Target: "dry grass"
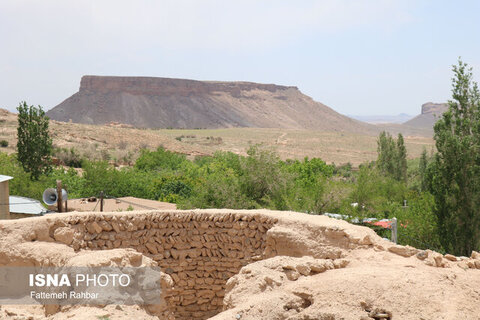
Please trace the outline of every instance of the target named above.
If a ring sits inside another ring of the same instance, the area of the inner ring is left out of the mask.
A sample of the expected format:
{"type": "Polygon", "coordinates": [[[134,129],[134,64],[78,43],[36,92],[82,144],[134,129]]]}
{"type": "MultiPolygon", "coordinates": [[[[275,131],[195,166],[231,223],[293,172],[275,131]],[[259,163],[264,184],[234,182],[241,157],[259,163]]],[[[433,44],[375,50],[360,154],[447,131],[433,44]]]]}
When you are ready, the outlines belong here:
{"type": "MultiPolygon", "coordinates": [[[[204,146],[208,137],[219,137],[223,140],[221,144],[205,146],[204,150],[210,153],[212,149],[217,150],[232,151],[243,155],[250,145],[259,143],[276,150],[282,159],[292,158],[300,159],[306,156],[311,157],[320,157],[326,161],[338,164],[350,162],[356,166],[365,161],[375,160],[377,156],[377,136],[352,134],[354,133],[326,132],[308,130],[278,129],[237,128],[201,130],[154,130],[159,134],[173,138],[180,136],[196,136],[196,139],[182,139],[182,144],[194,147],[204,146]]],[[[433,139],[424,137],[410,137],[405,137],[409,157],[414,158],[419,157],[424,147],[430,150],[433,146],[433,139]]]]}
{"type": "MultiPolygon", "coordinates": [[[[135,160],[142,148],[155,149],[160,146],[173,151],[193,156],[213,154],[216,150],[230,151],[244,155],[249,146],[256,144],[262,144],[277,151],[282,159],[292,158],[301,159],[306,156],[310,157],[319,157],[330,163],[340,164],[349,162],[355,165],[376,159],[376,136],[336,132],[325,132],[310,130],[243,128],[191,130],[169,129],[156,130],[152,129],[137,129],[118,126],[101,126],[51,121],[51,129],[54,145],[63,148],[74,148],[81,155],[91,159],[103,159],[122,164],[128,164],[135,160]],[[182,139],[175,139],[182,136],[182,139]]],[[[0,109],[0,140],[6,139],[10,145],[6,148],[0,148],[0,151],[14,152],[16,143],[16,115],[0,109]]],[[[429,151],[433,146],[433,139],[424,137],[410,137],[405,137],[408,152],[410,158],[418,157],[425,146],[429,151]]]]}

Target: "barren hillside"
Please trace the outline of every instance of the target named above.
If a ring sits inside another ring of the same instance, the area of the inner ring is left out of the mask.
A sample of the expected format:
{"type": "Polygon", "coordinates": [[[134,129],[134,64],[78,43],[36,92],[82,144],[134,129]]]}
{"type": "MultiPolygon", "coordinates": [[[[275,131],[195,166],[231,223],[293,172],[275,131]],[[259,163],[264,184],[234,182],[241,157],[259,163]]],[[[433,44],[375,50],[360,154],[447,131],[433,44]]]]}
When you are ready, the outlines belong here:
{"type": "Polygon", "coordinates": [[[433,136],[433,127],[435,123],[448,108],[448,103],[436,103],[428,102],[423,104],[421,110],[421,114],[410,120],[404,123],[404,125],[414,128],[421,129],[425,129],[429,131],[433,136]]]}
{"type": "Polygon", "coordinates": [[[295,87],[245,82],[212,82],[177,79],[142,77],[123,77],[85,76],[82,77],[79,91],[46,113],[53,120],[90,124],[101,124],[116,122],[132,125],[136,127],[155,128],[218,128],[241,127],[311,129],[326,131],[341,131],[370,133],[378,131],[375,127],[346,117],[303,94],[295,87]]]}

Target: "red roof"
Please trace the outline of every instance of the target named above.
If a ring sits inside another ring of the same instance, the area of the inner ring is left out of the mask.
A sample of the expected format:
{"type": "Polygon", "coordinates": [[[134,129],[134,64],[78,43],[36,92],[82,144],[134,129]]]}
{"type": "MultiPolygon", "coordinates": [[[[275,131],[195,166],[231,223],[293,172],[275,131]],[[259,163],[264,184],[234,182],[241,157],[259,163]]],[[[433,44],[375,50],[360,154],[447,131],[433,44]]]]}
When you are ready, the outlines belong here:
{"type": "Polygon", "coordinates": [[[392,220],[381,220],[379,221],[365,221],[365,222],[373,225],[382,227],[387,229],[391,229],[392,220]]]}

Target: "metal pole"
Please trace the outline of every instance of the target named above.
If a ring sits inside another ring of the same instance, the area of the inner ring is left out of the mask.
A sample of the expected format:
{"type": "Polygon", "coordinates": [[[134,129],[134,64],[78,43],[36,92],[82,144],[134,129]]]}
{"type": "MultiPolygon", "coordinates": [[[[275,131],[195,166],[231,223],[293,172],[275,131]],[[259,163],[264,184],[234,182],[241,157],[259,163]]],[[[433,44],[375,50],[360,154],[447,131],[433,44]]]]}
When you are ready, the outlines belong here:
{"type": "Polygon", "coordinates": [[[103,212],[103,205],[104,197],[104,193],[102,190],[100,193],[100,212],[103,212]]]}
{"type": "Polygon", "coordinates": [[[397,244],[397,218],[394,217],[392,220],[391,227],[391,241],[397,244]]]}
{"type": "MultiPolygon", "coordinates": [[[[68,212],[68,196],[66,200],[65,198],[64,205],[64,212],[68,212]]],[[[67,186],[64,186],[64,188],[67,192],[68,190],[67,186]]]]}
{"type": "Polygon", "coordinates": [[[62,184],[61,180],[56,180],[57,201],[57,210],[59,213],[63,212],[63,208],[62,193],[62,184]]]}

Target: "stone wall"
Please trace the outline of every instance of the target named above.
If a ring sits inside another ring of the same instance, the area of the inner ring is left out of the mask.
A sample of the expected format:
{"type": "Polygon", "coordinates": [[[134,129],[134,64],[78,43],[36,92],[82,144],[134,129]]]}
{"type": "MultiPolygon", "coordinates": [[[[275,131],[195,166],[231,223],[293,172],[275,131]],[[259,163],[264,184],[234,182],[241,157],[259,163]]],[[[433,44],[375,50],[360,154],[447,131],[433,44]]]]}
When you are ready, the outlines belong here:
{"type": "Polygon", "coordinates": [[[37,266],[65,265],[75,257],[103,250],[105,257],[100,265],[108,265],[110,252],[135,249],[141,257],[154,259],[173,280],[173,285],[161,295],[177,319],[205,319],[219,313],[225,307],[224,298],[227,281],[239,272],[242,267],[257,261],[277,256],[301,257],[310,256],[316,259],[328,259],[334,264],[344,259],[349,250],[374,246],[378,250],[385,250],[386,243],[370,229],[351,225],[346,222],[332,219],[325,216],[314,216],[300,213],[262,210],[245,210],[212,209],[187,211],[151,211],[96,213],[65,213],[48,215],[41,217],[1,221],[0,226],[0,266],[26,265],[37,266]]]}
{"type": "MultiPolygon", "coordinates": [[[[457,314],[469,319],[478,318],[478,298],[471,293],[478,288],[480,279],[473,269],[480,268],[480,253],[473,252],[471,258],[460,257],[396,245],[377,236],[373,230],[326,217],[299,213],[263,210],[212,210],[97,213],[73,213],[53,214],[42,217],[0,221],[0,266],[107,266],[111,265],[140,267],[161,264],[163,271],[161,275],[162,294],[159,305],[133,306],[128,310],[128,306],[86,307],[45,307],[45,314],[54,318],[109,318],[150,319],[152,314],[162,319],[204,319],[222,310],[214,319],[344,319],[389,318],[414,319],[447,318],[457,314]],[[445,311],[445,292],[454,297],[461,297],[453,307],[445,311]]],[[[29,317],[30,308],[0,306],[0,319],[38,318],[38,309],[29,317]]]]}
{"type": "Polygon", "coordinates": [[[167,294],[167,299],[173,307],[174,315],[179,319],[204,319],[214,315],[222,310],[226,281],[237,273],[244,266],[254,261],[263,259],[266,243],[266,233],[275,223],[276,219],[263,216],[231,213],[220,216],[206,213],[185,212],[173,213],[153,212],[149,214],[104,214],[94,213],[70,217],[59,222],[49,231],[55,240],[71,246],[76,250],[86,249],[99,250],[118,248],[133,248],[156,261],[162,268],[164,272],[170,275],[174,282],[174,289],[167,294]]]}

